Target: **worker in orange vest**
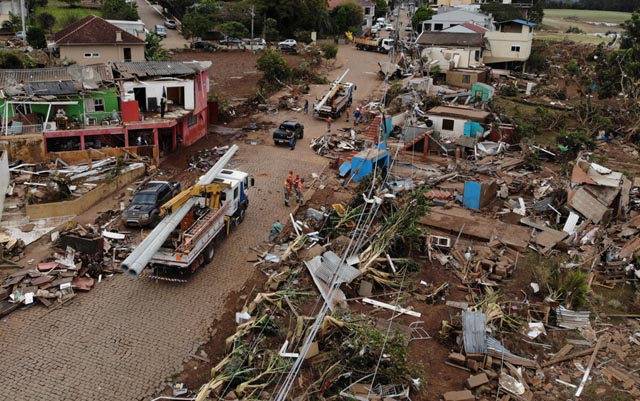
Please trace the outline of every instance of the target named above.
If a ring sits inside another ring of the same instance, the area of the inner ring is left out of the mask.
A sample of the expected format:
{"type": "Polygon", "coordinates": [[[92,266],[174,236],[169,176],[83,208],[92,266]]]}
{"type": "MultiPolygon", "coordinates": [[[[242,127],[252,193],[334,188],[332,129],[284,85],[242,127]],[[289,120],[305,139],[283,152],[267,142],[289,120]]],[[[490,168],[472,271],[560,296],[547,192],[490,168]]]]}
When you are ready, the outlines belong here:
{"type": "Polygon", "coordinates": [[[296,175],[296,178],[294,182],[294,186],[296,195],[296,199],[297,203],[301,204],[303,199],[303,190],[304,178],[301,178],[300,175],[296,175]]]}

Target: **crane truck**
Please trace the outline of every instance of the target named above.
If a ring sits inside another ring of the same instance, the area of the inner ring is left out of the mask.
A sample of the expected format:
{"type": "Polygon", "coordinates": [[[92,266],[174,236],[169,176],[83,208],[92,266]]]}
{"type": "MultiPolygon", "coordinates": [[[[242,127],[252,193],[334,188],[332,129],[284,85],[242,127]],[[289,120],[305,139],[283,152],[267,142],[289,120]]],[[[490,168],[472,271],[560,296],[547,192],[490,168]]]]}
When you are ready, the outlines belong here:
{"type": "Polygon", "coordinates": [[[243,221],[249,202],[247,191],[254,183],[254,179],[244,172],[223,168],[239,148],[234,144],[222,157],[196,184],[180,193],[161,206],[160,213],[162,219],[158,224],[121,264],[122,270],[135,276],[141,276],[174,281],[185,281],[178,278],[210,262],[214,257],[216,243],[230,232],[232,227],[243,221]]]}
{"type": "Polygon", "coordinates": [[[325,119],[329,117],[333,119],[339,118],[346,109],[352,102],[353,92],[356,86],[352,83],[342,82],[349,71],[348,68],[343,75],[330,84],[329,90],[321,100],[315,105],[313,110],[314,116],[325,119]]]}

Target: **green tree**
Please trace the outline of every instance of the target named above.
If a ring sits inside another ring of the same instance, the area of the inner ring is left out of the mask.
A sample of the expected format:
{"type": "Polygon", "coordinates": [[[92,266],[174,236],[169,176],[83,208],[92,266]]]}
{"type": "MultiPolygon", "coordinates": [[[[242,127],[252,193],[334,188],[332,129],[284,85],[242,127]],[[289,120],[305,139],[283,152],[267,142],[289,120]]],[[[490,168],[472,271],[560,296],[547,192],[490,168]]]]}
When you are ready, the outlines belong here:
{"type": "Polygon", "coordinates": [[[516,8],[508,4],[494,3],[485,3],[480,6],[481,11],[487,14],[491,14],[495,21],[499,22],[511,20],[521,18],[520,11],[516,8]]]}
{"type": "Polygon", "coordinates": [[[414,30],[418,32],[422,32],[422,22],[431,19],[436,13],[431,7],[425,6],[420,6],[415,12],[412,18],[411,23],[414,30]]]}
{"type": "Polygon", "coordinates": [[[44,31],[42,28],[35,26],[28,28],[26,38],[28,43],[33,47],[39,49],[45,48],[47,45],[44,31]]]}
{"type": "Polygon", "coordinates": [[[239,22],[235,21],[227,22],[221,24],[217,26],[217,30],[221,32],[226,37],[233,37],[242,38],[248,36],[248,30],[244,25],[239,22]]]}
{"type": "Polygon", "coordinates": [[[297,31],[305,30],[312,31],[321,31],[321,28],[327,26],[327,0],[255,0],[255,5],[256,15],[262,16],[265,20],[271,18],[278,22],[276,29],[283,35],[290,37],[297,31]]]}
{"type": "Polygon", "coordinates": [[[375,16],[376,18],[381,17],[385,17],[389,9],[388,5],[386,0],[374,0],[375,8],[375,16]]]}
{"type": "Polygon", "coordinates": [[[65,3],[66,3],[69,8],[73,8],[77,7],[80,3],[80,0],[61,0],[65,3]]]}
{"type": "Polygon", "coordinates": [[[528,17],[529,21],[533,22],[539,25],[542,23],[544,16],[545,0],[537,0],[533,5],[533,6],[529,11],[528,17]]]}
{"type": "Polygon", "coordinates": [[[24,61],[24,55],[22,52],[13,50],[0,50],[0,69],[22,69],[26,67],[24,61]]]}
{"type": "Polygon", "coordinates": [[[103,0],[102,7],[102,17],[106,19],[123,20],[136,21],[140,19],[138,14],[137,7],[136,3],[134,2],[127,4],[125,0],[103,0]]]}
{"type": "Polygon", "coordinates": [[[348,1],[339,5],[339,6],[335,8],[331,14],[333,21],[333,29],[332,33],[340,35],[347,31],[357,32],[359,30],[364,18],[362,7],[358,4],[352,1],[348,1]]]}
{"type": "Polygon", "coordinates": [[[214,25],[218,17],[218,13],[219,9],[216,0],[204,0],[199,3],[191,7],[182,20],[182,29],[183,35],[187,38],[192,38],[203,37],[214,25]]]}
{"type": "Polygon", "coordinates": [[[280,52],[269,48],[257,61],[257,69],[263,73],[262,80],[268,83],[274,83],[277,79],[281,82],[287,79],[290,72],[290,68],[280,52]]]}
{"type": "Polygon", "coordinates": [[[49,13],[43,12],[38,15],[37,18],[39,26],[44,30],[50,33],[51,33],[56,21],[56,17],[49,13]]]}
{"type": "Polygon", "coordinates": [[[330,43],[326,43],[321,46],[322,54],[323,58],[328,61],[333,60],[335,60],[337,56],[338,48],[335,44],[330,43]]]}
{"type": "Polygon", "coordinates": [[[2,29],[3,31],[11,33],[16,32],[21,30],[21,20],[19,15],[14,14],[10,12],[9,15],[9,19],[3,22],[2,23],[2,29]]]}
{"type": "Polygon", "coordinates": [[[161,44],[162,38],[158,35],[150,31],[146,36],[144,54],[145,52],[145,60],[150,61],[164,61],[169,59],[169,54],[167,50],[163,48],[161,44]]]}
{"type": "Polygon", "coordinates": [[[279,32],[277,28],[278,24],[276,20],[272,18],[268,18],[265,20],[264,27],[264,36],[266,40],[271,41],[277,40],[279,36],[279,32]]]}

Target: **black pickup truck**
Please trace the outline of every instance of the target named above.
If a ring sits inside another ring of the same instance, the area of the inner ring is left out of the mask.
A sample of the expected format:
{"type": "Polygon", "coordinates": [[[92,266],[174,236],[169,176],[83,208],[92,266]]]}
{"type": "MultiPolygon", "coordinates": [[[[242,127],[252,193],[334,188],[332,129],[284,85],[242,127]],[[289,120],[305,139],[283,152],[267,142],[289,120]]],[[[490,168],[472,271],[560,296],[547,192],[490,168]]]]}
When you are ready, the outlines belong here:
{"type": "Polygon", "coordinates": [[[135,194],[130,204],[124,211],[123,215],[127,226],[136,226],[141,227],[150,226],[154,226],[160,221],[160,207],[169,200],[180,193],[180,183],[167,181],[151,181],[135,194]]]}
{"type": "Polygon", "coordinates": [[[293,132],[296,139],[302,139],[304,135],[304,127],[301,123],[294,121],[283,121],[280,125],[273,133],[273,139],[275,145],[282,144],[289,144],[288,131],[293,132]]]}

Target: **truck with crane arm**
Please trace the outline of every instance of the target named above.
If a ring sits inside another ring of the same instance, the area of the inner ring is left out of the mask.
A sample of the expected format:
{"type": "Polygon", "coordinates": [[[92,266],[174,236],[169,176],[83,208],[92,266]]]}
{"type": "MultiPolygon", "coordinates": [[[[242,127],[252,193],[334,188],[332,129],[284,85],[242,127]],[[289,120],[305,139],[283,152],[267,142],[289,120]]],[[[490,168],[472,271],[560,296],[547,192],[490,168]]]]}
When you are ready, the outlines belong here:
{"type": "Polygon", "coordinates": [[[234,144],[221,158],[196,184],[180,193],[161,206],[160,213],[162,219],[158,224],[121,264],[122,270],[135,276],[143,276],[174,281],[185,281],[176,278],[187,273],[191,273],[199,267],[211,262],[214,256],[216,243],[224,237],[230,234],[232,228],[243,221],[249,202],[247,191],[254,184],[254,180],[245,172],[223,168],[239,148],[234,144]]]}
{"type": "Polygon", "coordinates": [[[349,71],[349,68],[338,79],[331,83],[329,90],[321,100],[314,105],[313,113],[316,117],[325,119],[329,117],[333,119],[339,118],[351,104],[353,99],[353,92],[355,89],[354,83],[342,82],[349,71]]]}

